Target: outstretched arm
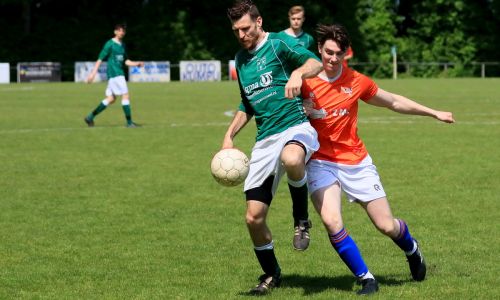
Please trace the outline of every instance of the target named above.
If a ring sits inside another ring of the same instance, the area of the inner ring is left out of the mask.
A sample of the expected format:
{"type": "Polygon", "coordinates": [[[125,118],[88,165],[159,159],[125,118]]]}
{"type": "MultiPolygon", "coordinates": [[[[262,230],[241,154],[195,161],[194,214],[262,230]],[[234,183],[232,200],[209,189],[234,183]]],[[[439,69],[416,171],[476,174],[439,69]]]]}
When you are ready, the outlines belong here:
{"type": "Polygon", "coordinates": [[[294,70],[291,75],[285,87],[285,97],[291,99],[297,96],[301,93],[302,80],[306,78],[310,78],[315,76],[321,72],[323,68],[322,64],[320,61],[310,58],[302,65],[302,66],[294,70]]]}
{"type": "Polygon", "coordinates": [[[246,113],[241,111],[237,111],[232,121],[227,130],[222,144],[222,148],[233,148],[233,140],[234,138],[241,129],[251,120],[252,116],[252,115],[246,113]]]}
{"type": "Polygon", "coordinates": [[[125,65],[130,66],[140,66],[140,67],[144,66],[144,62],[142,61],[136,61],[126,60],[125,63],[125,65]]]}
{"type": "Polygon", "coordinates": [[[379,88],[375,96],[374,96],[367,101],[367,103],[375,106],[384,107],[388,108],[396,112],[404,114],[427,116],[432,117],[440,121],[447,123],[454,123],[455,121],[451,112],[440,111],[427,107],[407,98],[403,96],[391,93],[379,88]]]}

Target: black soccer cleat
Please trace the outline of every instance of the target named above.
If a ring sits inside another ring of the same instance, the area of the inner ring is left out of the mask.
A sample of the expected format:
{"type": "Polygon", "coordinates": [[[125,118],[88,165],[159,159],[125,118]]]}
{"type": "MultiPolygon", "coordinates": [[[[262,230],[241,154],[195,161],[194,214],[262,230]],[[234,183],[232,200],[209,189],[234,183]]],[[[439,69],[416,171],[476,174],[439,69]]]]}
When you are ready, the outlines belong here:
{"type": "Polygon", "coordinates": [[[94,127],[94,121],[90,119],[89,120],[87,116],[86,118],[85,116],[84,121],[88,126],[89,127],[94,127]]]}
{"type": "Polygon", "coordinates": [[[373,278],[368,278],[360,281],[362,287],[357,293],[357,295],[368,295],[376,293],[379,289],[377,280],[373,278]]]}
{"type": "Polygon", "coordinates": [[[298,225],[294,227],[294,231],[293,244],[294,249],[299,251],[303,251],[307,249],[309,245],[310,241],[310,237],[309,230],[312,226],[312,222],[309,220],[300,220],[298,225]]]}
{"type": "Polygon", "coordinates": [[[415,252],[407,257],[408,262],[411,273],[413,280],[418,281],[422,281],[425,279],[426,275],[426,265],[425,260],[422,254],[419,246],[417,241],[415,240],[417,244],[417,248],[415,252]]]}
{"type": "Polygon", "coordinates": [[[281,274],[274,275],[272,276],[266,274],[262,274],[259,278],[260,283],[255,287],[250,290],[249,293],[251,295],[260,296],[265,295],[270,293],[272,289],[279,287],[281,283],[281,274]]]}

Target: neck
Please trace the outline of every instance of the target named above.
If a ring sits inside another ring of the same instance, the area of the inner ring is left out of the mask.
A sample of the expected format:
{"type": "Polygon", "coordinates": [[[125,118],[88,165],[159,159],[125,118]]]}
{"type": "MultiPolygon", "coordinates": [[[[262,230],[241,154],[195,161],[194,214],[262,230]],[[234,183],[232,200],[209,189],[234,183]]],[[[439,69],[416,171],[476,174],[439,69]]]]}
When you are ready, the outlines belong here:
{"type": "Polygon", "coordinates": [[[342,71],[342,65],[340,64],[334,68],[330,71],[325,70],[323,71],[326,76],[330,79],[338,77],[342,71]]]}

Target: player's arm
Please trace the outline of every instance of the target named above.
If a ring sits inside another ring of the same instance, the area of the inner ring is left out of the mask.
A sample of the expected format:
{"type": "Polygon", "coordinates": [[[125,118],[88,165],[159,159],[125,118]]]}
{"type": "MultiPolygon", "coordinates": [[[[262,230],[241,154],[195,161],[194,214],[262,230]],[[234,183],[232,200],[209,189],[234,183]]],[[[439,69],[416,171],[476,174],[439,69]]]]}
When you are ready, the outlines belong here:
{"type": "Polygon", "coordinates": [[[291,99],[297,96],[301,93],[302,80],[308,78],[314,77],[322,71],[323,67],[321,62],[313,58],[309,58],[303,65],[293,71],[285,87],[285,97],[291,99]]]}
{"type": "Polygon", "coordinates": [[[238,110],[235,115],[225,134],[224,139],[222,144],[222,148],[233,148],[233,140],[234,138],[241,129],[251,120],[252,116],[252,115],[249,114],[240,110],[238,110]]]}
{"type": "Polygon", "coordinates": [[[451,112],[440,111],[427,107],[407,98],[403,96],[391,93],[379,88],[376,94],[365,103],[367,103],[375,106],[387,108],[399,113],[404,114],[427,116],[432,117],[440,121],[447,123],[454,123],[455,121],[451,112]]]}
{"type": "Polygon", "coordinates": [[[86,80],[87,83],[92,83],[94,80],[100,66],[102,62],[102,60],[100,59],[98,59],[95,64],[92,70],[88,76],[86,80]]]}
{"type": "Polygon", "coordinates": [[[144,66],[144,62],[142,61],[132,61],[128,59],[126,60],[125,61],[125,65],[130,66],[128,67],[133,66],[133,67],[137,66],[141,67],[144,66]]]}

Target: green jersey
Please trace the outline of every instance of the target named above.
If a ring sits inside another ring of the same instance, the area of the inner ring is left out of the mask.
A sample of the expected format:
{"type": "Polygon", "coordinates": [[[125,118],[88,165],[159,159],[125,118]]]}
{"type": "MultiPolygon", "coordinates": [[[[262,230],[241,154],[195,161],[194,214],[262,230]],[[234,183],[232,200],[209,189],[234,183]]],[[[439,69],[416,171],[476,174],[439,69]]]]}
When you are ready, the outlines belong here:
{"type": "Polygon", "coordinates": [[[287,30],[284,30],[278,33],[281,35],[288,36],[292,38],[298,43],[306,48],[311,50],[315,43],[313,38],[310,34],[303,32],[296,36],[289,35],[286,31],[287,30]]]}
{"type": "Polygon", "coordinates": [[[124,70],[125,62],[127,58],[125,47],[124,43],[119,43],[112,39],[107,41],[100,53],[98,59],[103,61],[107,61],[107,75],[108,79],[119,76],[124,76],[125,74],[124,70]]]}
{"type": "Polygon", "coordinates": [[[236,54],[235,63],[242,99],[239,110],[255,117],[257,128],[257,141],[274,134],[282,132],[291,127],[308,121],[302,106],[302,98],[298,97],[291,99],[285,98],[285,86],[292,72],[306,62],[310,58],[318,59],[312,52],[301,46],[289,37],[282,37],[276,33],[268,33],[264,40],[252,50],[241,50],[236,54]]]}

